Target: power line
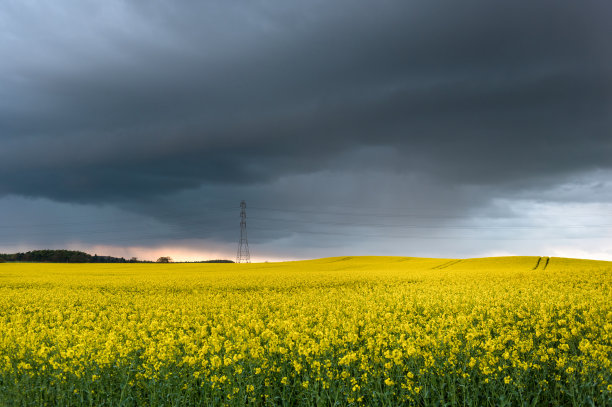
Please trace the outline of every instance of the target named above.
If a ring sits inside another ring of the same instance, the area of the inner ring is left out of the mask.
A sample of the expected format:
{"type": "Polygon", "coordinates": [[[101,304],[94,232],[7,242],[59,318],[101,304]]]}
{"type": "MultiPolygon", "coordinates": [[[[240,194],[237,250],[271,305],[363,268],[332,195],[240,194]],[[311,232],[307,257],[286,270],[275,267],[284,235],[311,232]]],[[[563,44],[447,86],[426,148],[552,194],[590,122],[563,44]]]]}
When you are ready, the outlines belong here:
{"type": "MultiPolygon", "coordinates": [[[[321,235],[331,235],[351,237],[370,237],[374,238],[403,239],[422,239],[445,240],[530,240],[541,240],[543,237],[523,237],[519,238],[507,237],[475,236],[458,235],[454,236],[449,235],[445,236],[408,235],[388,234],[375,234],[359,233],[359,234],[343,232],[315,231],[310,230],[288,229],[280,230],[277,228],[273,228],[251,227],[251,229],[264,231],[292,233],[296,235],[304,234],[321,235]]],[[[610,237],[606,235],[602,236],[575,237],[567,236],[557,236],[553,239],[562,240],[574,240],[597,239],[607,239],[610,237]]]]}
{"type": "MultiPolygon", "coordinates": [[[[446,235],[441,236],[418,234],[401,234],[401,230],[523,230],[538,230],[544,232],[548,230],[599,229],[611,228],[612,224],[532,225],[476,225],[416,223],[403,224],[401,218],[439,219],[476,219],[472,217],[447,216],[441,217],[410,214],[359,213],[255,207],[256,211],[280,213],[280,216],[255,216],[250,219],[255,222],[255,229],[265,231],[288,234],[330,235],[369,238],[442,239],[452,240],[461,239],[506,240],[535,240],[541,237],[506,238],[499,236],[446,235]],[[289,218],[281,214],[311,214],[313,219],[301,219],[289,218]],[[369,221],[375,218],[388,218],[393,224],[369,221]],[[310,225],[319,227],[319,230],[308,230],[295,225],[310,225]],[[326,220],[319,217],[330,215],[335,219],[326,220]],[[348,219],[341,216],[358,217],[361,219],[348,219]],[[257,227],[260,222],[265,222],[266,227],[257,227]],[[371,230],[357,231],[361,228],[371,230]],[[385,233],[386,229],[393,233],[385,233]],[[271,226],[276,223],[278,227],[271,226]]],[[[187,213],[179,214],[174,213],[166,219],[147,218],[104,221],[94,220],[83,222],[78,221],[35,224],[3,225],[0,229],[39,227],[44,229],[31,233],[40,236],[61,234],[68,238],[72,236],[96,236],[103,239],[110,234],[113,242],[135,242],[152,239],[181,240],[199,239],[218,236],[228,230],[221,226],[224,222],[216,213],[217,207],[209,207],[209,211],[197,217],[187,213]],[[78,230],[57,230],[62,227],[79,226],[78,230]],[[197,231],[206,233],[198,236],[197,231]],[[165,229],[155,233],[157,228],[165,229]],[[101,223],[106,227],[100,228],[101,223]]],[[[249,259],[248,246],[246,239],[246,204],[241,208],[241,242],[242,238],[242,221],[244,220],[244,241],[249,259]],[[244,210],[244,219],[242,219],[242,210],[244,210]]],[[[604,239],[610,237],[589,235],[580,237],[564,236],[556,236],[552,239],[604,239]]],[[[11,241],[24,240],[11,232],[11,241]]],[[[230,205],[222,210],[235,210],[236,206],[230,205]]]]}
{"type": "Polygon", "coordinates": [[[508,225],[488,226],[478,225],[474,226],[468,225],[427,225],[405,224],[397,223],[393,224],[373,223],[357,223],[353,221],[327,221],[305,220],[296,219],[256,217],[252,221],[278,222],[293,223],[316,224],[334,226],[371,227],[386,228],[391,228],[428,229],[515,229],[535,229],[558,228],[564,229],[569,228],[612,228],[612,224],[584,225],[524,225],[514,226],[508,225]]]}
{"type": "MultiPolygon", "coordinates": [[[[289,213],[296,213],[320,215],[348,216],[361,217],[366,217],[370,216],[380,218],[408,218],[431,219],[475,219],[479,218],[492,219],[512,219],[512,217],[494,217],[467,215],[458,215],[440,214],[434,215],[414,213],[395,213],[373,212],[354,212],[340,211],[318,210],[311,210],[293,209],[255,206],[250,206],[251,209],[274,212],[289,213]]],[[[569,215],[563,214],[564,217],[572,218],[593,217],[593,215],[569,215]]],[[[608,216],[612,217],[612,213],[605,212],[607,213],[602,213],[595,217],[608,216]]],[[[550,216],[551,217],[556,218],[555,214],[550,216]]],[[[537,216],[542,217],[542,215],[537,216]]]]}
{"type": "MultiPolygon", "coordinates": [[[[405,224],[396,222],[392,224],[382,223],[362,222],[358,220],[332,220],[300,219],[281,217],[268,217],[253,217],[254,221],[313,224],[335,226],[367,227],[386,228],[431,229],[544,229],[553,228],[557,229],[586,228],[611,228],[612,224],[594,224],[548,225],[460,225],[444,224],[440,225],[422,224],[405,224]]],[[[117,226],[118,231],[125,230],[128,219],[98,221],[94,220],[88,221],[58,222],[32,223],[21,223],[13,225],[0,225],[0,229],[21,229],[25,227],[56,227],[83,226],[80,232],[103,233],[112,233],[114,229],[103,228],[102,230],[89,230],[89,226],[103,225],[108,226],[117,226]]],[[[131,221],[139,226],[150,227],[152,223],[156,223],[160,226],[175,228],[197,226],[201,230],[201,224],[212,223],[219,220],[218,216],[207,218],[195,218],[190,214],[184,214],[166,219],[135,219],[131,221]]],[[[362,215],[366,218],[375,216],[362,215]]],[[[49,233],[56,232],[49,229],[49,233]]]]}
{"type": "Polygon", "coordinates": [[[243,200],[240,205],[241,211],[240,215],[241,219],[240,226],[240,238],[237,255],[236,263],[250,263],[250,256],[247,236],[246,223],[246,202],[243,200]]]}

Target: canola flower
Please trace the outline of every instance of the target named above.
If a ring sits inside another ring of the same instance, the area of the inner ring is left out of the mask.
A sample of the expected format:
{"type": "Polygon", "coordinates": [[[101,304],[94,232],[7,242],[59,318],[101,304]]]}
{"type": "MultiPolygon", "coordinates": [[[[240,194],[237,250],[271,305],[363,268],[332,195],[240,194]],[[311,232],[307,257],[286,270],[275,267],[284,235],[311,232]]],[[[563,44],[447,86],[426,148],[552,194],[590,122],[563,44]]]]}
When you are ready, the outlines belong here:
{"type": "Polygon", "coordinates": [[[357,257],[268,264],[0,264],[0,405],[148,405],[240,406],[245,405],[342,405],[612,405],[612,263],[554,258],[545,262],[536,257],[520,257],[456,260],[386,257],[357,257]]]}

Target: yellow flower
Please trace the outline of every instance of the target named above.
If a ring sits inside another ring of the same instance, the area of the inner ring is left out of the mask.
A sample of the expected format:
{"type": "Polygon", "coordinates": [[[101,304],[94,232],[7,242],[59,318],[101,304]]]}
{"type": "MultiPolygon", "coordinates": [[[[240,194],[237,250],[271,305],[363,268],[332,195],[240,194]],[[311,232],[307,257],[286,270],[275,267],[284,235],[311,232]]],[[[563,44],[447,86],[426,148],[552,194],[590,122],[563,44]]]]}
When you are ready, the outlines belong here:
{"type": "MultiPolygon", "coordinates": [[[[66,400],[74,398],[73,390],[121,385],[117,378],[125,377],[133,395],[142,394],[151,381],[177,386],[173,391],[221,397],[226,404],[272,400],[282,386],[293,386],[308,396],[320,390],[339,392],[338,399],[363,403],[357,396],[370,394],[383,383],[391,404],[415,404],[432,371],[449,382],[519,384],[532,379],[539,391],[547,392],[555,381],[563,382],[570,375],[577,394],[595,387],[598,393],[611,392],[607,378],[610,371],[609,344],[612,340],[612,305],[609,300],[612,276],[610,263],[554,258],[519,257],[457,260],[364,257],[325,259],[302,262],[238,265],[183,264],[165,265],[143,264],[53,264],[1,263],[0,273],[0,377],[7,377],[16,392],[34,382],[54,388],[66,400]],[[190,386],[201,386],[201,391],[191,392],[190,386]]],[[[210,400],[193,399],[196,404],[210,404],[210,400]]],[[[134,400],[135,404],[145,404],[146,400],[134,400]]]]}

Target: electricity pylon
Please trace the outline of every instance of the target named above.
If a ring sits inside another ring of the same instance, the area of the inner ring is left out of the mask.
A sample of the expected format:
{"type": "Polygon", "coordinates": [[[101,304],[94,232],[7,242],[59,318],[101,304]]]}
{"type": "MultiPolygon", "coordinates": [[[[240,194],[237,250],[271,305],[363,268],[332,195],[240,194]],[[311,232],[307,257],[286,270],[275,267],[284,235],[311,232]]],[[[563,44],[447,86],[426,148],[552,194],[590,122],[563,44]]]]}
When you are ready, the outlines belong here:
{"type": "Polygon", "coordinates": [[[250,256],[247,237],[246,222],[246,202],[243,200],[240,205],[241,209],[240,218],[241,216],[240,229],[240,238],[237,255],[236,263],[250,263],[250,256]]]}

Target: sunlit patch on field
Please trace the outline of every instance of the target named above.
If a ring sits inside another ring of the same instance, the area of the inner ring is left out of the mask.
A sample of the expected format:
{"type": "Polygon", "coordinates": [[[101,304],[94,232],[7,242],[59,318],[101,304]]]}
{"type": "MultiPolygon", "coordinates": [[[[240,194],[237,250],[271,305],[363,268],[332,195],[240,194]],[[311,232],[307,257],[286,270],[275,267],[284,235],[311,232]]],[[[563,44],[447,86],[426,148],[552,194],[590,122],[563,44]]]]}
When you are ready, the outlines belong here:
{"type": "Polygon", "coordinates": [[[391,257],[342,257],[309,261],[260,264],[84,264],[0,264],[0,405],[402,405],[612,405],[612,263],[544,257],[514,257],[458,260],[391,257]]]}

